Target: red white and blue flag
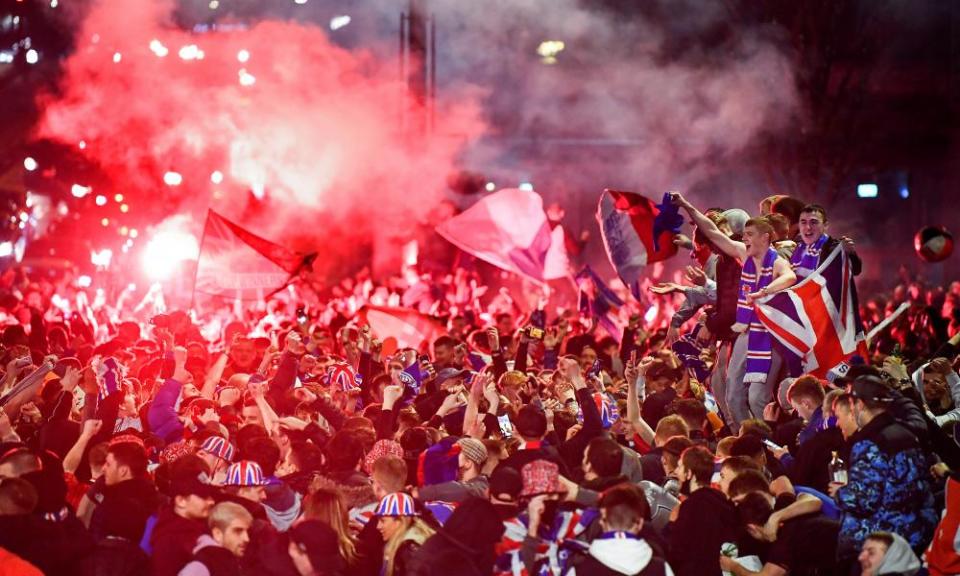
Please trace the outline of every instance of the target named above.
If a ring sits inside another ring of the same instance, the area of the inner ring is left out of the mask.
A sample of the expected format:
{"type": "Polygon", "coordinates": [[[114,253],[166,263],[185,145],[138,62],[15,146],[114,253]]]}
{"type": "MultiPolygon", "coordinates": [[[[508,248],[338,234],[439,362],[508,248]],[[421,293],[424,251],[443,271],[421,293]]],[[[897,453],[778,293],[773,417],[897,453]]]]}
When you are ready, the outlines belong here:
{"type": "Polygon", "coordinates": [[[864,332],[858,309],[857,296],[849,260],[839,245],[812,274],[791,288],[758,301],[755,308],[757,317],[782,346],[782,350],[795,356],[802,362],[804,372],[831,380],[846,373],[848,368],[847,361],[856,354],[865,355],[864,332]]]}
{"type": "Polygon", "coordinates": [[[660,205],[637,193],[606,189],[602,194],[599,203],[597,216],[604,244],[609,260],[624,284],[628,286],[635,297],[639,298],[639,281],[647,265],[664,260],[676,254],[677,248],[673,242],[675,232],[678,228],[676,209],[667,203],[660,205]]]}
{"type": "Polygon", "coordinates": [[[569,265],[565,244],[564,232],[561,226],[551,227],[543,208],[543,198],[533,190],[503,189],[483,198],[465,211],[436,226],[436,232],[465,252],[502,269],[519,274],[540,283],[550,280],[567,277],[569,265]]]}
{"type": "Polygon", "coordinates": [[[622,337],[622,329],[618,320],[619,309],[625,304],[619,297],[596,273],[590,266],[586,265],[574,278],[580,291],[579,298],[579,309],[585,316],[596,319],[599,324],[619,343],[622,337]]]}

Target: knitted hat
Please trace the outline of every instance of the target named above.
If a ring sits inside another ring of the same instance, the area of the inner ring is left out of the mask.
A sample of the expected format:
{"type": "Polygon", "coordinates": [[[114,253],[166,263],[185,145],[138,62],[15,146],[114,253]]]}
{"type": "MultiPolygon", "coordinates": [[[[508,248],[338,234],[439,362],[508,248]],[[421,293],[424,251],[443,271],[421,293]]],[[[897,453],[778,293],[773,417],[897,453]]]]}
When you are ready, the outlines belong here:
{"type": "Polygon", "coordinates": [[[559,469],[557,464],[546,460],[535,460],[523,466],[521,470],[521,474],[523,487],[519,497],[531,497],[543,494],[554,494],[563,492],[559,480],[559,469]]]}
{"type": "Polygon", "coordinates": [[[459,466],[458,459],[461,448],[457,444],[457,437],[446,437],[420,455],[418,466],[418,482],[421,487],[456,480],[459,466]]]}
{"type": "Polygon", "coordinates": [[[391,517],[418,516],[414,500],[410,495],[400,492],[396,492],[387,495],[382,498],[378,505],[374,515],[380,517],[391,517]]]}
{"type": "Polygon", "coordinates": [[[159,460],[161,464],[170,464],[185,456],[193,454],[194,452],[192,444],[186,441],[182,441],[167,445],[160,453],[159,460]]]}
{"type": "Polygon", "coordinates": [[[234,455],[234,448],[225,438],[218,436],[210,436],[204,441],[199,450],[203,451],[227,462],[232,462],[234,455]]]}
{"type": "Polygon", "coordinates": [[[392,455],[403,459],[404,453],[402,446],[396,441],[385,439],[381,439],[376,442],[364,458],[364,469],[367,474],[371,475],[373,470],[373,466],[376,461],[382,457],[392,455]]]}
{"type": "Polygon", "coordinates": [[[245,487],[254,486],[262,486],[268,484],[263,477],[263,473],[260,465],[252,461],[244,460],[233,464],[228,467],[224,485],[245,487]]]}
{"type": "Polygon", "coordinates": [[[465,457],[479,466],[482,466],[486,461],[488,457],[488,453],[484,444],[480,441],[473,438],[461,438],[457,443],[465,457]]]}

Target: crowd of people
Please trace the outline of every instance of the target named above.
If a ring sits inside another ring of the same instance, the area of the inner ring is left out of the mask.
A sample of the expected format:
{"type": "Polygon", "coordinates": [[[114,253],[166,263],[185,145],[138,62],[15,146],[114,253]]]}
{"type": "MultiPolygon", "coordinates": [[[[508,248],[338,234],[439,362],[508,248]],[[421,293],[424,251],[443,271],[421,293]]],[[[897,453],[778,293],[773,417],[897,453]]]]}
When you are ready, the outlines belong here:
{"type": "Polygon", "coordinates": [[[826,209],[785,199],[764,203],[757,218],[740,209],[699,211],[678,193],[671,202],[690,216],[696,232],[676,241],[692,250],[686,280],[649,286],[661,314],[648,316],[635,300],[622,308],[614,335],[578,306],[525,305],[523,295],[483,290],[476,276],[461,269],[420,282],[420,287],[361,278],[306,303],[283,292],[267,302],[155,314],[160,299],[154,290],[138,307],[79,287],[70,278],[56,283],[10,268],[0,279],[3,330],[0,343],[0,573],[117,576],[234,575],[239,574],[409,576],[566,575],[940,575],[960,573],[960,446],[955,428],[960,420],[960,284],[933,288],[906,276],[889,295],[860,295],[860,318],[867,331],[907,302],[908,308],[832,381],[797,372],[756,317],[754,303],[810,275],[838,248],[858,275],[862,266],[851,238],[829,236],[826,209]],[[399,306],[414,292],[430,297],[423,307],[445,325],[445,334],[414,347],[389,345],[401,335],[378,333],[356,313],[364,303],[399,306]]]}

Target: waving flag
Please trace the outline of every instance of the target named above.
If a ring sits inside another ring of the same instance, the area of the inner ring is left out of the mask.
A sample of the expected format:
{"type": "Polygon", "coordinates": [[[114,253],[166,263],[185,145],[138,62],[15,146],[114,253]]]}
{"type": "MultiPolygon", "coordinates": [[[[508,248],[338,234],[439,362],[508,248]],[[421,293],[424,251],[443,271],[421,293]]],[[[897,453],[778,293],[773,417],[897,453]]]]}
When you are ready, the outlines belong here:
{"type": "Polygon", "coordinates": [[[661,216],[661,208],[644,196],[634,193],[606,189],[601,195],[597,216],[608,258],[623,282],[630,287],[632,293],[639,299],[639,281],[646,265],[664,260],[674,255],[678,249],[673,242],[674,234],[679,230],[674,209],[665,205],[661,216]]]}
{"type": "Polygon", "coordinates": [[[440,322],[428,315],[406,308],[396,308],[367,305],[360,309],[358,314],[362,321],[368,323],[375,334],[387,337],[384,341],[383,354],[388,355],[401,348],[408,348],[421,349],[424,342],[429,343],[447,332],[440,322]],[[389,340],[395,339],[395,343],[389,340]]]}
{"type": "Polygon", "coordinates": [[[564,233],[562,227],[551,228],[543,209],[542,197],[532,191],[513,189],[504,189],[483,198],[464,212],[438,225],[435,231],[462,250],[502,269],[519,274],[538,282],[567,277],[569,264],[564,242],[564,233]]]}
{"type": "Polygon", "coordinates": [[[625,304],[619,297],[595,272],[588,264],[576,275],[575,279],[580,291],[580,309],[582,313],[591,318],[595,318],[600,325],[615,339],[619,342],[622,336],[622,331],[618,322],[618,316],[619,308],[625,304]]]}
{"type": "Polygon", "coordinates": [[[306,255],[289,250],[256,235],[210,210],[206,221],[197,269],[195,292],[246,300],[262,299],[283,286],[298,272],[308,266],[316,254],[306,255]]]}
{"type": "Polygon", "coordinates": [[[758,301],[756,305],[757,317],[783,346],[788,354],[794,355],[802,361],[804,371],[830,380],[845,373],[848,368],[846,363],[854,354],[865,354],[863,326],[859,316],[856,292],[849,260],[839,245],[824,262],[809,276],[791,288],[758,301]]]}

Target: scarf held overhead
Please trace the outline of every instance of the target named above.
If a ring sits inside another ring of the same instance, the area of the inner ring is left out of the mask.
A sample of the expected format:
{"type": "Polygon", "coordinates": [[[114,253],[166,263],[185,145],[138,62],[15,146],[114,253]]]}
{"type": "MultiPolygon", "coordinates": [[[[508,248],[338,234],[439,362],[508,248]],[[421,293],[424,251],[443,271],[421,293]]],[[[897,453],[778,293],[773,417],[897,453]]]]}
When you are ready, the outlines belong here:
{"type": "Polygon", "coordinates": [[[747,257],[741,273],[740,292],[738,301],[735,330],[747,330],[748,344],[744,383],[765,382],[771,367],[772,359],[772,341],[769,332],[757,318],[753,305],[747,303],[746,296],[768,286],[773,279],[773,267],[778,253],[771,246],[764,256],[760,271],[756,269],[755,259],[747,257]]]}

